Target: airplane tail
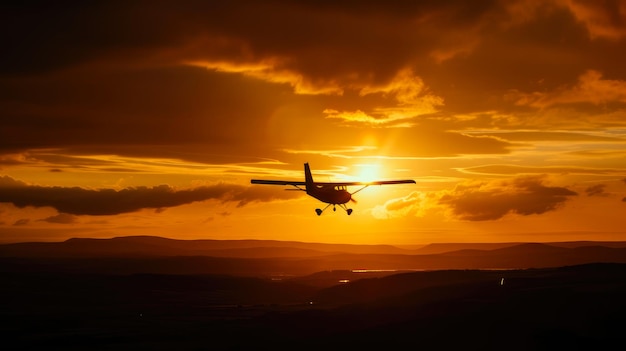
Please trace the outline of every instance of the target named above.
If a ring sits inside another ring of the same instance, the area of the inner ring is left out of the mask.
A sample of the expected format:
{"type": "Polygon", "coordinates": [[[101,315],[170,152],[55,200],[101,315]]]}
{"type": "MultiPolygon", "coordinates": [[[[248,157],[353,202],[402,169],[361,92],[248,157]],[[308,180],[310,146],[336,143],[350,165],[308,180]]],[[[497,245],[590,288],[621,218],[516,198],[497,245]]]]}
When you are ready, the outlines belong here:
{"type": "Polygon", "coordinates": [[[305,163],[304,166],[306,189],[307,193],[311,193],[315,188],[313,179],[310,168],[308,163],[305,163]]]}

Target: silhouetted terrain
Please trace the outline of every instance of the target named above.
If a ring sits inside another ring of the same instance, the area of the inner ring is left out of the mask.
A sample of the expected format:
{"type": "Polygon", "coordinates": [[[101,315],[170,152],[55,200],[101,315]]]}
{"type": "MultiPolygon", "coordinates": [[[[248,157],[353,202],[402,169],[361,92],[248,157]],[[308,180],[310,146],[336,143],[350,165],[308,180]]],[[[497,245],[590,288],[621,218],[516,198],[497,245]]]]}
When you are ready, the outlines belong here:
{"type": "Polygon", "coordinates": [[[29,272],[61,272],[115,274],[151,273],[158,274],[225,274],[243,276],[301,276],[329,270],[393,270],[474,269],[500,269],[554,267],[601,262],[626,263],[626,242],[596,243],[591,242],[571,243],[450,244],[432,245],[421,249],[409,250],[383,245],[347,245],[254,240],[177,240],[154,237],[126,237],[110,239],[73,239],[56,243],[25,243],[0,245],[0,262],[7,270],[29,272]],[[427,255],[421,252],[433,252],[433,246],[439,251],[446,247],[454,250],[427,255]]]}
{"type": "Polygon", "coordinates": [[[137,257],[150,256],[202,256],[251,258],[256,257],[296,257],[325,255],[331,253],[355,253],[397,254],[414,253],[410,250],[407,250],[388,245],[361,245],[310,243],[287,241],[263,240],[180,240],[149,236],[133,236],[108,239],[75,238],[62,242],[45,242],[8,244],[0,245],[0,255],[5,256],[9,255],[43,257],[75,257],[112,256],[118,257],[127,256],[137,257]]]}
{"type": "Polygon", "coordinates": [[[626,256],[619,244],[588,243],[568,245],[524,243],[488,246],[454,246],[456,250],[435,255],[375,253],[380,247],[256,242],[216,242],[220,249],[198,248],[204,250],[230,250],[238,256],[251,249],[250,257],[216,257],[197,255],[180,255],[187,250],[185,241],[173,241],[175,249],[168,251],[165,245],[142,247],[142,243],[169,242],[158,237],[91,241],[73,240],[52,245],[37,243],[0,246],[0,319],[2,323],[0,333],[5,345],[19,345],[19,349],[229,349],[350,349],[378,347],[386,349],[468,349],[472,350],[513,349],[606,349],[626,342],[626,256]],[[76,254],[75,247],[91,248],[92,256],[76,254]],[[298,250],[305,253],[304,257],[283,255],[298,250]],[[116,251],[125,239],[134,244],[116,251]],[[91,245],[106,243],[100,253],[91,245]],[[145,252],[142,256],[132,257],[131,252],[145,252]]]}

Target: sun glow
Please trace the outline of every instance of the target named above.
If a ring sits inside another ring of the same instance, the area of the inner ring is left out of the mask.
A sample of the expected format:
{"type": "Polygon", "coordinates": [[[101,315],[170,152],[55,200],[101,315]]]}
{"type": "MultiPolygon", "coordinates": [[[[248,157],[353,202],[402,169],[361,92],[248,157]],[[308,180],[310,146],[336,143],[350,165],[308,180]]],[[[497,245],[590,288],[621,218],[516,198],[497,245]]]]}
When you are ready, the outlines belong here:
{"type": "Polygon", "coordinates": [[[380,177],[379,173],[380,165],[376,164],[360,164],[356,166],[360,168],[360,171],[358,175],[358,180],[360,181],[367,182],[376,180],[380,177]]]}

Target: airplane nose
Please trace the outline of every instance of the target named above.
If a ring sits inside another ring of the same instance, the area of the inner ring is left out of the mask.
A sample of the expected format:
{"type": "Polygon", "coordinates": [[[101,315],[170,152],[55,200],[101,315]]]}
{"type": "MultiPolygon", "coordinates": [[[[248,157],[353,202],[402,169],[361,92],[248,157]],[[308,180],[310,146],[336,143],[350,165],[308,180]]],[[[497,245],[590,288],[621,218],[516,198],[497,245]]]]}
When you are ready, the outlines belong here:
{"type": "Polygon", "coordinates": [[[347,203],[349,201],[355,201],[352,198],[351,194],[346,192],[344,195],[344,203],[347,203]]]}

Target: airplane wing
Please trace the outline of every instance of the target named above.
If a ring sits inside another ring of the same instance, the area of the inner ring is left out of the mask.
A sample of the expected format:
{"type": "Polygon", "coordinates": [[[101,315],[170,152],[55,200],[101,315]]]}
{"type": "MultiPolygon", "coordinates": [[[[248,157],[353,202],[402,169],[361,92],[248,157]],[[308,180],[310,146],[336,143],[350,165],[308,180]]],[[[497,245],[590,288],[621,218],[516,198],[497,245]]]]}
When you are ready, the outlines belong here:
{"type": "Polygon", "coordinates": [[[387,180],[385,181],[380,181],[358,182],[315,182],[316,185],[326,185],[347,186],[357,186],[380,185],[403,184],[411,183],[416,184],[415,180],[387,180]]]}
{"type": "Polygon", "coordinates": [[[257,184],[276,185],[280,185],[305,186],[307,182],[301,181],[294,181],[274,180],[266,180],[252,179],[251,182],[253,184],[257,184]]]}
{"type": "MultiPolygon", "coordinates": [[[[414,180],[387,180],[385,181],[380,181],[358,182],[315,182],[316,185],[327,185],[344,186],[379,185],[401,184],[416,183],[414,180]]],[[[305,186],[307,182],[301,181],[296,181],[274,180],[268,180],[252,179],[250,183],[254,184],[277,185],[281,185],[283,186],[287,185],[298,186],[305,186]]]]}

